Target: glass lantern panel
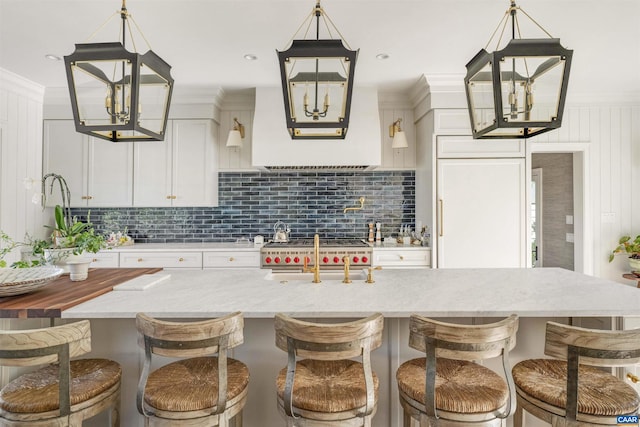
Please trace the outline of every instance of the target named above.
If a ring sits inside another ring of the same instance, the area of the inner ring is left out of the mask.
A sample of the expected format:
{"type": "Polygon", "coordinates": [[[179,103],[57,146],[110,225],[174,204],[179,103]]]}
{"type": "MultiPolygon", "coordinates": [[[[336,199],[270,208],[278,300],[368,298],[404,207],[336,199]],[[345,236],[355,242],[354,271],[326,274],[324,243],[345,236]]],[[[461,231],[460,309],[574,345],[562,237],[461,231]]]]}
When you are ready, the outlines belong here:
{"type": "Polygon", "coordinates": [[[131,63],[123,60],[109,60],[99,61],[93,60],[91,61],[77,61],[71,66],[74,83],[75,92],[78,108],[79,119],[87,126],[126,125],[129,121],[130,87],[131,63]]]}
{"type": "Polygon", "coordinates": [[[492,66],[490,62],[468,80],[468,90],[470,106],[472,114],[474,130],[477,132],[490,126],[494,125],[496,119],[495,114],[495,108],[492,79],[492,66]]]}
{"type": "Polygon", "coordinates": [[[166,119],[165,115],[168,111],[167,105],[169,101],[170,89],[170,84],[165,78],[161,76],[152,68],[146,64],[142,64],[140,70],[140,80],[138,96],[138,122],[139,126],[158,134],[162,132],[166,119]]]}
{"type": "MultiPolygon", "coordinates": [[[[290,97],[289,101],[292,119],[297,123],[340,123],[345,115],[347,95],[347,77],[349,73],[350,62],[342,58],[314,57],[296,57],[285,63],[285,67],[290,97]]],[[[316,128],[309,131],[317,132],[323,130],[316,128]]],[[[335,133],[335,129],[326,129],[330,133],[335,133]]]]}
{"type": "Polygon", "coordinates": [[[505,121],[522,123],[537,122],[549,123],[557,119],[565,62],[558,56],[546,57],[506,57],[500,63],[500,71],[503,107],[503,117],[505,121]]]}

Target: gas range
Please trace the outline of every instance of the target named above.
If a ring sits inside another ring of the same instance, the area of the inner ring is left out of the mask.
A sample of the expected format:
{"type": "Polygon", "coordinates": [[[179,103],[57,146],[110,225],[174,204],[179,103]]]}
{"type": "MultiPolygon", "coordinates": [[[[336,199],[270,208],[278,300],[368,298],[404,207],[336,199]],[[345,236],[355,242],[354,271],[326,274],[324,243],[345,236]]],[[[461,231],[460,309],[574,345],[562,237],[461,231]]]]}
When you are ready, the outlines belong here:
{"type": "MultiPolygon", "coordinates": [[[[313,239],[295,239],[288,242],[268,242],[261,249],[261,268],[267,268],[280,271],[301,270],[306,257],[308,266],[313,267],[313,239]]],[[[372,248],[369,244],[362,240],[352,239],[320,239],[320,246],[319,256],[321,269],[340,269],[344,268],[343,256],[349,256],[351,269],[362,269],[371,266],[372,248]]]]}

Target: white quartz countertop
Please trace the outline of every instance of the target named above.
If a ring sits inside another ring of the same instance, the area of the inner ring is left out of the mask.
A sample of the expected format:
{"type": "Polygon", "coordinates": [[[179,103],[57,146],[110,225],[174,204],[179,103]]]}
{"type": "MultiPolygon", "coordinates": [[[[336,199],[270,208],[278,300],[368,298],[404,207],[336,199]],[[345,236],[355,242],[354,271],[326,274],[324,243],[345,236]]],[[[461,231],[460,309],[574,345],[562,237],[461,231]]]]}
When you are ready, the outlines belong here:
{"type": "Polygon", "coordinates": [[[205,242],[203,243],[136,243],[132,245],[124,246],[117,246],[105,249],[102,251],[129,252],[148,252],[179,251],[191,252],[214,251],[226,251],[230,250],[249,251],[259,251],[261,247],[254,246],[253,242],[247,243],[223,242],[205,242]]]}
{"type": "Polygon", "coordinates": [[[113,291],[62,312],[62,318],[133,318],[139,312],[166,318],[198,318],[215,317],[240,310],[248,318],[272,318],[278,311],[301,317],[359,317],[379,312],[388,317],[407,317],[414,313],[435,317],[482,317],[505,316],[514,313],[524,317],[574,316],[578,317],[640,315],[640,290],[623,284],[558,268],[540,268],[536,269],[458,269],[382,270],[374,272],[375,283],[367,284],[362,280],[355,280],[350,284],[344,284],[339,280],[327,280],[328,272],[320,285],[306,280],[289,280],[284,283],[278,280],[265,280],[268,270],[251,269],[241,270],[168,271],[157,273],[172,276],[142,290],[113,291]]]}

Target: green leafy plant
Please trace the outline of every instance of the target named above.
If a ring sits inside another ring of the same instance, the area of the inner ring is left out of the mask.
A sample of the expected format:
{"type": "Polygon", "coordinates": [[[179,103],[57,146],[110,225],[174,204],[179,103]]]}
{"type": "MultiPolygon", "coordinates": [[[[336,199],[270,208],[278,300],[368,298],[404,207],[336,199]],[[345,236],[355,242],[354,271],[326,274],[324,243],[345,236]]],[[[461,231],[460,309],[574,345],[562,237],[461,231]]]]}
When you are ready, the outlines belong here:
{"type": "MultiPolygon", "coordinates": [[[[32,240],[28,234],[26,237],[25,242],[16,241],[9,236],[4,231],[0,230],[0,268],[7,268],[7,263],[5,257],[14,250],[20,247],[25,247],[32,246],[32,240]]],[[[13,262],[10,266],[12,268],[27,268],[40,266],[46,263],[44,259],[41,255],[35,255],[37,256],[33,259],[25,261],[22,260],[13,262]]]]}
{"type": "Polygon", "coordinates": [[[609,262],[612,262],[616,254],[624,253],[628,255],[629,258],[640,259],[640,235],[637,235],[633,241],[631,236],[623,236],[619,239],[618,246],[613,250],[609,256],[609,262]]]}
{"type": "Polygon", "coordinates": [[[32,242],[33,253],[37,255],[43,255],[45,249],[56,249],[69,248],[73,249],[73,254],[78,255],[84,252],[88,252],[95,253],[106,247],[104,236],[97,234],[89,221],[85,222],[79,221],[76,216],[70,219],[65,214],[63,207],[56,205],[54,211],[55,226],[45,226],[52,229],[50,240],[36,240],[32,242]]]}

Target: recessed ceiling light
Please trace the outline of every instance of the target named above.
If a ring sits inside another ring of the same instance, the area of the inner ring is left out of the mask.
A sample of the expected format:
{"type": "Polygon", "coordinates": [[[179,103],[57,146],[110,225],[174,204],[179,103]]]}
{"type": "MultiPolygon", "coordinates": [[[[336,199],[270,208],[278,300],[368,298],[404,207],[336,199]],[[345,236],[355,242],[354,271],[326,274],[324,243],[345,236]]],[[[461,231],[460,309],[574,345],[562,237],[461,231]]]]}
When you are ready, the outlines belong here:
{"type": "Polygon", "coordinates": [[[251,61],[257,60],[258,59],[257,55],[253,54],[246,54],[242,57],[244,57],[244,59],[251,61]]]}
{"type": "Polygon", "coordinates": [[[54,61],[59,61],[63,59],[60,56],[52,54],[46,54],[45,57],[46,59],[54,61]]]}
{"type": "Polygon", "coordinates": [[[389,59],[390,55],[386,53],[380,53],[376,55],[376,59],[380,60],[384,60],[389,59]]]}

